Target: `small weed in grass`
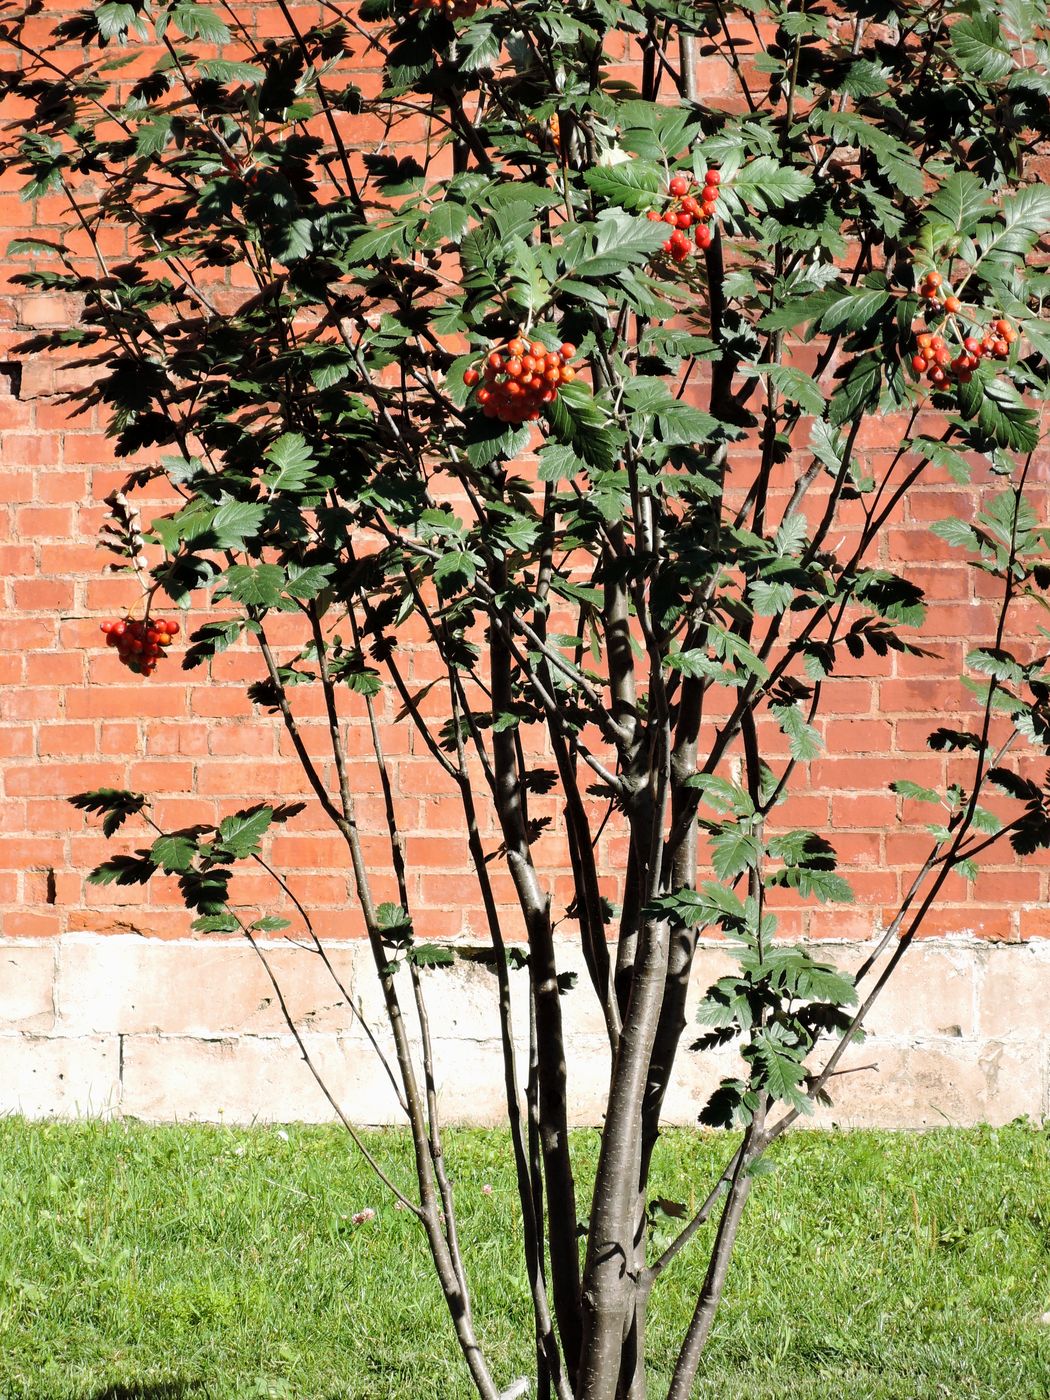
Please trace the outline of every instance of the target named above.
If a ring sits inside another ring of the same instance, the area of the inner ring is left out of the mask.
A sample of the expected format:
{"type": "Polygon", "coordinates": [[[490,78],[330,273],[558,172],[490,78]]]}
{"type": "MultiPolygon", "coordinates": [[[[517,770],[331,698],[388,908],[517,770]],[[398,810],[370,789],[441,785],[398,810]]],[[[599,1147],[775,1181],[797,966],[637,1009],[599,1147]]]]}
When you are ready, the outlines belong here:
{"type": "MultiPolygon", "coordinates": [[[[32,1124],[0,1121],[0,1398],[11,1400],[467,1400],[471,1397],[420,1232],[411,1216],[395,1206],[336,1129],[151,1127],[128,1123],[32,1124]]],[[[697,1393],[706,1400],[1043,1400],[1050,1395],[1050,1328],[1038,1320],[1050,1307],[1050,1139],[1043,1131],[1017,1124],[1004,1129],[946,1130],[920,1135],[800,1132],[777,1144],[775,1173],[757,1182],[697,1393]]],[[[529,1367],[531,1322],[516,1236],[516,1196],[506,1137],[495,1132],[458,1131],[447,1134],[478,1323],[496,1375],[506,1382],[529,1367]]],[[[652,1396],[661,1396],[702,1275],[702,1252],[686,1250],[656,1290],[651,1318],[652,1396]]],[[[685,1202],[700,1198],[728,1155],[721,1136],[675,1132],[660,1140],[652,1193],[685,1202]]],[[[396,1180],[411,1186],[409,1141],[398,1133],[375,1133],[370,1143],[396,1180]]],[[[581,1131],[572,1143],[582,1181],[593,1171],[598,1137],[581,1131]]]]}

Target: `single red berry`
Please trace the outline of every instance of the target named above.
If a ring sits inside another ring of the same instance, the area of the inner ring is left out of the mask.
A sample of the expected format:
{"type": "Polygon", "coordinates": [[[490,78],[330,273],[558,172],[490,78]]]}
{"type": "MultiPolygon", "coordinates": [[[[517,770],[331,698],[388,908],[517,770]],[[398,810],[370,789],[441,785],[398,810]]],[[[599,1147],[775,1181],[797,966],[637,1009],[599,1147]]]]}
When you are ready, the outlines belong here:
{"type": "Polygon", "coordinates": [[[470,368],[464,372],[463,379],[465,385],[472,387],[479,382],[480,376],[476,369],[470,368]]]}
{"type": "Polygon", "coordinates": [[[523,372],[523,360],[517,356],[514,356],[507,360],[504,366],[504,370],[507,375],[512,378],[518,378],[523,372]]]}
{"type": "Polygon", "coordinates": [[[519,338],[514,338],[508,343],[507,350],[509,355],[513,357],[519,357],[525,353],[528,348],[526,342],[519,338]]]}
{"type": "Polygon", "coordinates": [[[710,227],[701,224],[696,230],[695,235],[695,242],[697,247],[703,251],[708,249],[712,245],[713,237],[710,227]]]}
{"type": "Polygon", "coordinates": [[[940,273],[934,270],[929,272],[924,276],[923,281],[924,285],[935,290],[942,285],[942,278],[940,273]]]}
{"type": "Polygon", "coordinates": [[[917,340],[917,344],[924,349],[928,348],[932,345],[934,337],[931,333],[923,333],[918,335],[917,340]]]}
{"type": "Polygon", "coordinates": [[[575,379],[576,375],[576,370],[570,365],[565,365],[559,372],[560,382],[567,383],[575,379]]]}
{"type": "Polygon", "coordinates": [[[944,306],[946,311],[950,314],[957,314],[961,309],[961,300],[957,297],[952,295],[945,298],[944,306]]]}
{"type": "Polygon", "coordinates": [[[925,371],[927,362],[924,356],[916,354],[912,359],[912,367],[917,373],[921,373],[925,371]]]}
{"type": "Polygon", "coordinates": [[[491,352],[487,358],[487,363],[494,369],[498,371],[502,368],[504,363],[503,358],[498,352],[491,352]]]}
{"type": "Polygon", "coordinates": [[[676,222],[677,216],[675,212],[671,210],[666,210],[661,217],[663,222],[667,224],[674,225],[676,222]]]}
{"type": "Polygon", "coordinates": [[[560,345],[559,353],[562,359],[566,361],[570,360],[575,357],[577,352],[575,346],[567,342],[560,345]]]}
{"type": "Polygon", "coordinates": [[[649,221],[657,222],[662,221],[662,216],[657,210],[648,210],[646,216],[649,221]]]}
{"type": "Polygon", "coordinates": [[[1012,327],[1008,321],[1004,319],[999,319],[994,322],[993,328],[1001,335],[1005,337],[1007,333],[1012,331],[1012,327]]]}
{"type": "Polygon", "coordinates": [[[672,245],[669,239],[662,243],[661,248],[664,253],[670,253],[672,250],[672,245]]]}
{"type": "Polygon", "coordinates": [[[969,336],[964,339],[964,347],[970,355],[980,354],[980,343],[974,336],[969,336]]]}
{"type": "Polygon", "coordinates": [[[688,194],[681,202],[681,207],[683,211],[697,217],[700,213],[700,202],[693,196],[688,194]]]}
{"type": "Polygon", "coordinates": [[[538,358],[543,357],[546,353],[546,347],[542,341],[534,340],[531,345],[531,352],[534,357],[538,358]]]}
{"type": "Polygon", "coordinates": [[[993,347],[993,353],[997,359],[1004,359],[1008,357],[1009,353],[1009,343],[1003,338],[999,338],[995,340],[993,347]]]}
{"type": "Polygon", "coordinates": [[[716,187],[720,184],[721,178],[720,172],[716,169],[712,168],[706,172],[705,179],[705,185],[711,187],[716,187]]]}
{"type": "Polygon", "coordinates": [[[683,211],[676,216],[676,224],[679,229],[686,229],[692,226],[693,222],[693,216],[683,211]]]}
{"type": "Polygon", "coordinates": [[[685,177],[678,175],[671,179],[668,189],[671,195],[678,197],[685,195],[689,189],[689,182],[685,177]]]}

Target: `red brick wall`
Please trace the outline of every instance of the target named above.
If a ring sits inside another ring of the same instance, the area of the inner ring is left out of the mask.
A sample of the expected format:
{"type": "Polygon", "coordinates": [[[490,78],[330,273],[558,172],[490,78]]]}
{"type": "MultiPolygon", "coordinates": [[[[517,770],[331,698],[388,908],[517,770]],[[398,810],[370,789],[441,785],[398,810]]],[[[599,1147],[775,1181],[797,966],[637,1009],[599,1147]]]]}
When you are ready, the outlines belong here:
{"type": "MultiPolygon", "coordinates": [[[[82,372],[14,349],[26,334],[76,317],[69,300],[22,290],[9,280],[27,261],[0,255],[0,431],[0,927],[5,936],[47,936],[74,929],[170,936],[188,933],[189,921],[171,881],[127,889],[90,887],[83,877],[107,846],[65,799],[71,793],[97,785],[125,786],[155,794],[162,822],[210,821],[248,801],[305,794],[301,773],[276,718],[247,707],[242,684],[261,673],[255,656],[242,645],[188,675],[171,659],[147,682],[131,676],[102,645],[99,621],[136,603],[134,579],[104,574],[106,556],[95,548],[104,496],[124,478],[96,412],[72,417],[61,393],[82,372]]],[[[785,925],[792,932],[864,938],[896,904],[927,848],[921,825],[934,814],[887,791],[894,775],[936,785],[944,781],[947,759],[925,747],[926,733],[970,704],[958,678],[966,648],[994,629],[994,605],[959,556],[929,533],[929,521],[945,514],[972,515],[983,486],[963,490],[932,469],[883,534],[878,563],[907,567],[931,600],[927,642],[940,653],[934,660],[864,658],[828,687],[822,721],[828,754],[809,768],[786,820],[831,830],[858,897],[853,908],[794,908],[785,925]]],[[[394,722],[397,706],[388,696],[381,706],[422,935],[437,938],[484,928],[470,901],[472,888],[458,805],[406,721],[394,722]]],[[[1006,852],[972,888],[955,876],[927,928],[1015,940],[1049,933],[1047,861],[1035,860],[1019,870],[1006,852]]],[[[318,932],[335,937],[359,933],[344,849],[311,803],[296,824],[274,840],[272,855],[317,917],[318,932]]],[[[0,188],[0,247],[30,227],[69,236],[68,216],[57,196],[24,205],[10,175],[0,188]]],[[[362,725],[352,732],[353,778],[377,871],[388,869],[386,841],[367,736],[362,725]]],[[[555,818],[539,858],[562,906],[571,895],[555,802],[538,798],[533,813],[555,818]]],[[[869,423],[860,442],[876,468],[902,440],[904,421],[886,417],[869,423]]],[[[239,897],[271,909],[280,903],[262,872],[241,878],[239,897]]],[[[604,839],[603,860],[614,882],[625,856],[623,836],[612,830],[604,839]]],[[[367,114],[347,126],[349,142],[365,150],[380,132],[367,114]]],[[[704,61],[701,87],[711,102],[727,78],[720,64],[704,61]]],[[[422,648],[413,655],[409,677],[423,684],[433,676],[432,660],[422,648]]],[[[248,12],[262,30],[276,18],[275,6],[248,12]]],[[[375,73],[362,70],[352,75],[368,95],[376,90],[375,73]]],[[[1047,460],[1037,471],[1038,504],[1046,506],[1047,460]]],[[[306,726],[320,753],[324,729],[316,722],[306,726]]],[[[511,906],[510,886],[496,870],[497,890],[511,906]]],[[[319,720],[308,695],[296,704],[319,720]]],[[[378,897],[394,894],[380,873],[378,897]]],[[[631,71],[632,55],[623,54],[623,75],[631,71]]]]}

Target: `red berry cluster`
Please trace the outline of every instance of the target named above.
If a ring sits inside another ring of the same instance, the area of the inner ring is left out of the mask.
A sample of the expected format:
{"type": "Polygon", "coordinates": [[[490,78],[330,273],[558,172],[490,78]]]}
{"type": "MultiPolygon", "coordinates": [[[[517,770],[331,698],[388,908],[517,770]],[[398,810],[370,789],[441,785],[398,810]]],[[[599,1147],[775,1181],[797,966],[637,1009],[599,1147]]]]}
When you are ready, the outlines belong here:
{"type": "Polygon", "coordinates": [[[134,673],[148,676],[155,670],[157,660],[165,654],[165,649],[179,632],[179,624],[176,620],[167,618],[152,618],[144,621],[128,619],[102,622],[101,629],[107,639],[107,644],[117,648],[119,659],[134,673]]]}
{"type": "Polygon", "coordinates": [[[721,177],[718,169],[709,169],[706,174],[704,184],[697,197],[695,184],[688,176],[676,175],[670,181],[667,189],[672,201],[663,213],[656,210],[648,211],[647,218],[653,222],[665,222],[673,230],[661,248],[677,263],[685,262],[691,255],[694,242],[697,250],[704,251],[710,247],[713,239],[710,223],[716,209],[721,177]]]}
{"type": "Polygon", "coordinates": [[[470,367],[464,374],[464,384],[475,389],[474,398],[485,416],[509,423],[539,420],[543,406],[553,402],[561,385],[572,381],[577,373],[570,363],[577,351],[572,344],[562,344],[557,351],[552,351],[540,340],[528,342],[516,336],[509,341],[503,351],[495,350],[487,354],[482,371],[470,367]]]}

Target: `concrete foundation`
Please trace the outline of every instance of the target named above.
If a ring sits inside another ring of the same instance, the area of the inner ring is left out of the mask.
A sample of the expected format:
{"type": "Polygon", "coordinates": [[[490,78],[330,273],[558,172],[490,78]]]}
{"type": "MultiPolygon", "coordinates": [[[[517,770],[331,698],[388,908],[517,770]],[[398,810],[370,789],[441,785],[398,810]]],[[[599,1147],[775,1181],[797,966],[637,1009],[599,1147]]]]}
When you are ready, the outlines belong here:
{"type": "MultiPolygon", "coordinates": [[[[72,934],[46,941],[0,940],[0,1111],[35,1117],[121,1115],[153,1121],[322,1122],[335,1117],[291,1033],[260,958],[244,942],[159,941],[131,935],[72,934]]],[[[1008,1121],[1022,1114],[1040,1122],[1050,1111],[1050,942],[1004,943],[941,939],[915,944],[871,1015],[868,1040],[849,1049],[833,1087],[834,1104],[809,1121],[846,1126],[922,1127],[1008,1121]]],[[[315,953],[278,941],[261,945],[309,1055],[344,1113],[361,1125],[404,1121],[366,1025],[389,1055],[379,987],[366,945],[336,945],[329,951],[341,988],[315,953]]],[[[495,975],[466,949],[453,968],[425,971],[443,1108],[447,1121],[494,1125],[505,1120],[495,975]]],[[[581,975],[563,1003],[572,1044],[570,1092],[574,1122],[591,1125],[601,1119],[609,1066],[603,1023],[576,950],[565,944],[561,964],[581,975]]],[[[713,1086],[740,1065],[731,1051],[699,1056],[683,1049],[668,1097],[667,1121],[692,1125],[713,1086]]],[[[700,949],[693,999],[730,968],[725,946],[714,943],[700,949]]],[[[528,1030],[525,973],[514,973],[514,1015],[519,1041],[528,1030]]],[[[864,948],[821,943],[821,955],[844,966],[856,966],[864,948]]],[[[519,1068],[524,1079],[524,1047],[519,1044],[519,1068]]],[[[683,1044],[699,1033],[689,1024],[683,1044]]],[[[409,995],[405,1015],[415,1024],[409,995]]]]}

